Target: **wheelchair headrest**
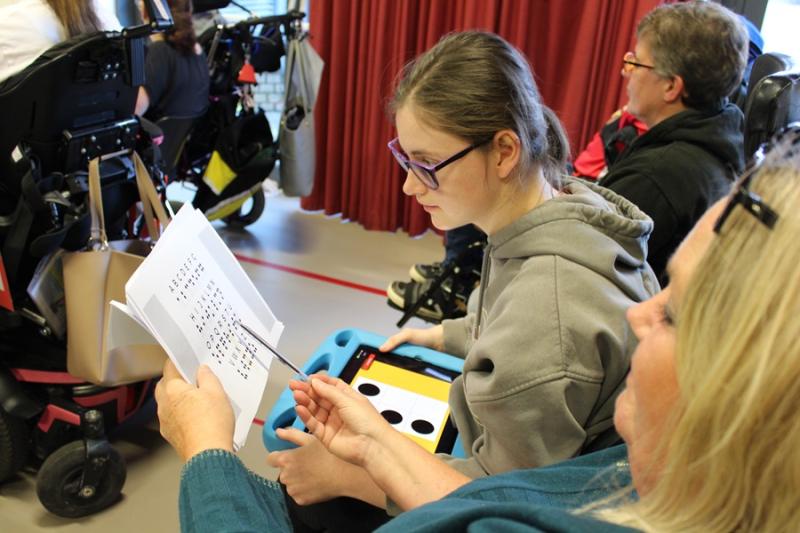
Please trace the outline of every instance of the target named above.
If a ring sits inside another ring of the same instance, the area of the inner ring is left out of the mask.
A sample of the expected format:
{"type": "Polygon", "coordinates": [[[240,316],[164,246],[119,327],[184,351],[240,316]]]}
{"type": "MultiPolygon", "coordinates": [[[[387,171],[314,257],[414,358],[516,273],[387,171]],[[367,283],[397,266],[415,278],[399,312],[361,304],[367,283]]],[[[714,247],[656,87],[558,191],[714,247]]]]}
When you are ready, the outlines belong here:
{"type": "Polygon", "coordinates": [[[787,55],[775,52],[769,52],[759,56],[754,60],[749,80],[750,85],[753,86],[767,75],[792,69],[795,64],[793,58],[787,55]]]}
{"type": "Polygon", "coordinates": [[[745,120],[744,143],[745,154],[748,158],[753,155],[761,144],[765,142],[776,133],[791,123],[800,121],[800,64],[794,63],[789,63],[789,69],[766,75],[752,86],[748,94],[745,110],[745,120]]]}
{"type": "MultiPolygon", "coordinates": [[[[0,109],[3,109],[4,118],[0,127],[0,158],[5,158],[21,140],[33,145],[48,146],[62,139],[66,131],[90,128],[133,117],[138,88],[130,83],[138,75],[139,61],[133,59],[139,55],[130,51],[140,43],[125,39],[117,32],[97,32],[76,37],[52,47],[22,71],[0,84],[0,109]]],[[[56,154],[36,154],[43,158],[43,171],[65,170],[61,168],[47,169],[48,164],[58,165],[50,161],[48,156],[56,154]]]]}

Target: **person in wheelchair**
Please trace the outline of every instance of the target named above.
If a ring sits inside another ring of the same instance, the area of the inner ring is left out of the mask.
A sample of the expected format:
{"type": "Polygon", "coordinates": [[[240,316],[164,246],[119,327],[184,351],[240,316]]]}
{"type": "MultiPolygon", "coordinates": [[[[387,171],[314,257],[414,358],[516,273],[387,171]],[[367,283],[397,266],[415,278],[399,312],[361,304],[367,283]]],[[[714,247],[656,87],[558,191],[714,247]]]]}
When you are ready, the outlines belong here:
{"type": "Polygon", "coordinates": [[[106,3],[95,0],[9,0],[0,6],[0,82],[20,71],[32,62],[51,46],[75,36],[102,30],[119,30],[121,26],[114,13],[105,8],[106,3]]]}
{"type": "Polygon", "coordinates": [[[714,2],[693,1],[661,5],[647,14],[638,24],[635,48],[622,58],[622,74],[627,84],[627,111],[646,125],[648,130],[639,136],[616,157],[599,183],[631,201],[653,219],[654,229],[648,241],[648,261],[663,283],[666,279],[665,267],[668,259],[705,210],[725,193],[735,177],[744,168],[742,111],[727,99],[741,83],[748,56],[748,34],[737,14],[714,2]]]}
{"type": "MultiPolygon", "coordinates": [[[[202,114],[208,106],[209,86],[209,73],[206,55],[197,41],[193,25],[191,0],[167,0],[173,18],[174,28],[166,32],[152,35],[147,51],[145,70],[145,84],[139,88],[135,112],[154,122],[164,117],[196,117],[202,114]]],[[[149,21],[148,14],[142,5],[141,13],[145,22],[149,21]]]]}

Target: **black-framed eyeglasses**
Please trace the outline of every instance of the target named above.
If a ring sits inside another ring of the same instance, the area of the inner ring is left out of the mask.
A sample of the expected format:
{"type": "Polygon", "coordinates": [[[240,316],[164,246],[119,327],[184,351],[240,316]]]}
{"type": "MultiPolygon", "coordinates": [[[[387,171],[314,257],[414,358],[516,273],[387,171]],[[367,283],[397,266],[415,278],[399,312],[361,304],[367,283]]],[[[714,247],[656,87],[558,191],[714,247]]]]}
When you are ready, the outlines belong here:
{"type": "Polygon", "coordinates": [[[633,52],[629,51],[624,55],[623,60],[623,72],[628,73],[632,72],[636,67],[648,69],[655,69],[655,66],[641,63],[636,60],[637,58],[633,52]]]}
{"type": "Polygon", "coordinates": [[[723,226],[733,210],[738,205],[740,205],[768,228],[772,229],[780,216],[758,195],[749,190],[750,183],[758,167],[754,167],[749,170],[737,183],[729,201],[714,226],[714,232],[718,234],[721,232],[723,226]]]}
{"type": "Polygon", "coordinates": [[[491,138],[486,140],[474,143],[450,157],[436,164],[431,165],[411,160],[399,145],[399,138],[396,137],[389,142],[387,146],[401,167],[406,172],[411,171],[426,187],[432,190],[438,189],[439,183],[435,173],[450,164],[464,157],[473,150],[490,142],[491,138]]]}

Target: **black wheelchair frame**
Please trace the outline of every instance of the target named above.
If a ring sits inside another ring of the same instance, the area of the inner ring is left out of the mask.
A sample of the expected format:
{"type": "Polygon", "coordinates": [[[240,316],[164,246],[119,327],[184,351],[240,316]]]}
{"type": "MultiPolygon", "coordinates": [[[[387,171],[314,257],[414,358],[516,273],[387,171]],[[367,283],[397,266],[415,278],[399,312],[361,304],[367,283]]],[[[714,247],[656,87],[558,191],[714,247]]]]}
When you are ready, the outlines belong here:
{"type": "Polygon", "coordinates": [[[306,14],[294,11],[282,15],[262,17],[251,17],[233,24],[221,25],[206,30],[198,39],[208,58],[210,77],[209,107],[202,116],[172,120],[176,128],[184,127],[186,121],[192,122],[185,139],[178,142],[180,154],[169,153],[167,158],[174,162],[174,175],[170,180],[188,183],[196,190],[192,203],[211,219],[222,218],[229,226],[244,227],[256,221],[264,210],[265,201],[261,186],[280,158],[279,139],[274,139],[264,113],[253,104],[251,91],[255,81],[242,67],[252,68],[251,74],[278,71],[285,48],[283,40],[295,38],[299,34],[300,22],[306,14]],[[203,180],[214,150],[219,152],[236,173],[236,178],[221,191],[214,191],[203,180]],[[252,199],[247,210],[243,204],[248,198],[252,199]]]}
{"type": "MultiPolygon", "coordinates": [[[[106,388],[71,376],[66,369],[66,345],[26,290],[39,263],[53,251],[84,249],[89,237],[89,219],[85,204],[87,192],[86,172],[89,159],[102,157],[101,178],[106,219],[112,221],[110,239],[133,236],[133,213],[138,196],[128,155],[134,149],[145,156],[152,151],[152,141],[133,112],[138,88],[144,77],[144,40],[149,33],[170,27],[171,20],[153,17],[151,24],[116,32],[102,32],[76,37],[51,48],[21,72],[0,84],[0,102],[5,114],[0,130],[0,185],[3,201],[0,206],[0,244],[14,309],[0,309],[0,483],[12,478],[26,465],[38,466],[37,495],[44,506],[56,515],[75,518],[96,512],[118,501],[127,474],[123,457],[108,443],[106,430],[115,428],[152,403],[153,380],[106,388]]],[[[146,0],[151,8],[157,0],[146,0]]]]}

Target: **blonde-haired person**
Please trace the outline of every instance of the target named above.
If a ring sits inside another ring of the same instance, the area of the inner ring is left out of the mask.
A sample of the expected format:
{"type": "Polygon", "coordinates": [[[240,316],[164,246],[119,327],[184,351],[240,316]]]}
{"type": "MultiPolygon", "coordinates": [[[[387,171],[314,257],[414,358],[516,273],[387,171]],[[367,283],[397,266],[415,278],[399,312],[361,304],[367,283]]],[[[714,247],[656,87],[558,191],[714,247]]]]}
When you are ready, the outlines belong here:
{"type": "MultiPolygon", "coordinates": [[[[636,341],[624,317],[626,309],[657,291],[656,279],[645,261],[645,243],[652,224],[635,206],[613,193],[563,177],[563,161],[568,151],[558,119],[543,105],[527,61],[519,51],[495,34],[473,31],[447,35],[404,70],[392,104],[398,135],[388,146],[406,173],[403,190],[422,204],[438,228],[449,229],[473,222],[489,235],[475,313],[428,329],[406,329],[389,339],[382,350],[408,341],[465,357],[464,373],[452,383],[449,405],[468,457],[461,459],[442,454],[439,458],[470,479],[521,468],[546,465],[576,456],[590,446],[602,447],[612,427],[614,401],[622,387],[636,341]]],[[[297,449],[270,453],[268,461],[278,467],[299,523],[334,530],[370,529],[386,519],[387,495],[365,469],[339,459],[310,434],[280,429],[277,435],[298,445],[297,449]]],[[[440,480],[430,476],[423,460],[415,483],[438,486],[440,480]]]]}
{"type": "MultiPolygon", "coordinates": [[[[586,456],[542,469],[521,470],[471,481],[398,434],[363,397],[336,378],[314,375],[310,383],[292,382],[299,415],[314,434],[330,451],[369,470],[388,494],[412,508],[384,526],[380,531],[631,531],[630,527],[645,531],[794,531],[800,519],[796,498],[800,485],[800,417],[796,416],[800,398],[800,284],[800,247],[795,245],[800,226],[800,129],[780,140],[761,166],[739,182],[733,193],[710,207],[669,262],[671,284],[650,300],[630,309],[627,317],[640,340],[624,393],[618,397],[615,424],[627,443],[631,475],[637,498],[607,497],[585,509],[566,509],[554,499],[586,456]],[[439,482],[405,486],[419,472],[406,466],[422,462],[439,482]]],[[[203,367],[197,388],[182,381],[174,368],[169,366],[157,393],[163,433],[188,461],[182,473],[180,503],[182,531],[290,530],[287,508],[277,485],[251,474],[228,450],[230,438],[215,442],[206,432],[215,424],[232,425],[233,416],[218,381],[203,367]],[[197,420],[190,398],[204,404],[213,419],[197,420]]],[[[608,493],[619,493],[619,487],[609,485],[608,493]]]]}
{"type": "MultiPolygon", "coordinates": [[[[663,371],[634,382],[619,398],[615,424],[629,445],[630,464],[640,501],[602,513],[605,518],[646,530],[669,531],[793,531],[800,520],[796,497],[800,488],[800,417],[796,414],[800,399],[800,247],[796,246],[800,223],[800,128],[783,134],[758,168],[743,178],[730,197],[714,204],[672,260],[673,282],[658,298],[663,304],[662,321],[650,335],[667,346],[663,355],[650,355],[648,361],[633,361],[632,379],[636,379],[639,364],[651,366],[655,357],[663,358],[663,371]],[[647,390],[649,378],[661,382],[660,400],[650,399],[651,409],[636,408],[652,391],[647,390]]],[[[654,352],[643,339],[639,349],[654,352]]]]}
{"type": "Polygon", "coordinates": [[[49,48],[58,43],[81,34],[104,30],[119,30],[121,26],[107,0],[0,0],[0,81],[18,73],[49,48]]]}

